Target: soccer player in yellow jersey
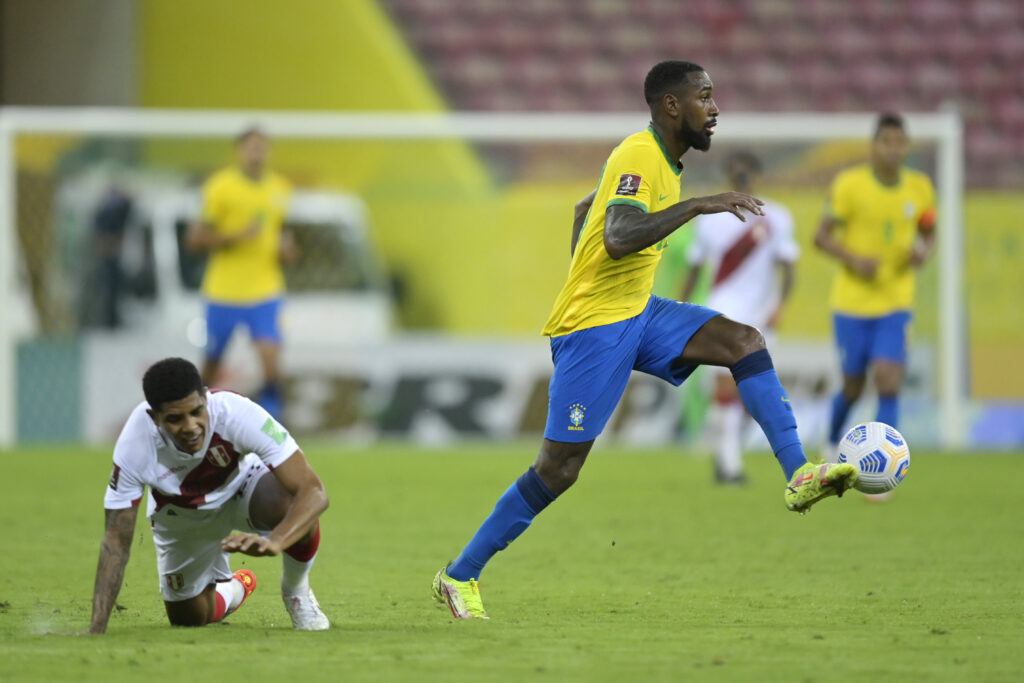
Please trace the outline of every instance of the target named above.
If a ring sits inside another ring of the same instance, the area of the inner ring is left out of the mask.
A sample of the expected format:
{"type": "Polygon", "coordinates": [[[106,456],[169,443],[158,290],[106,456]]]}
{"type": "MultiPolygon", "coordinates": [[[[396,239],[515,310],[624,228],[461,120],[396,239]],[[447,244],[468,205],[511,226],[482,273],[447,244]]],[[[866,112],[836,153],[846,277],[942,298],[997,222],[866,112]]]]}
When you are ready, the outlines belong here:
{"type": "Polygon", "coordinates": [[[222,356],[233,333],[240,324],[246,326],[256,346],[262,365],[264,384],[255,400],[276,418],[280,418],[279,358],[281,341],[278,319],[285,289],[282,261],[292,261],[297,253],[290,234],[281,230],[291,191],[288,181],[266,168],[270,141],[260,129],[252,128],[243,132],[236,140],[237,164],[218,171],[208,179],[203,188],[202,216],[190,226],[186,239],[187,248],[210,253],[201,289],[206,301],[207,341],[202,375],[204,383],[214,387],[222,356]]]}
{"type": "Polygon", "coordinates": [[[831,288],[830,303],[843,376],[843,386],[833,399],[827,459],[834,461],[845,421],[854,403],[862,394],[869,365],[878,395],[877,420],[898,428],[899,416],[898,396],[903,382],[906,356],[906,331],[910,321],[914,294],[915,269],[924,264],[934,247],[935,195],[931,180],[923,173],[903,166],[910,146],[902,117],[891,113],[879,116],[871,146],[870,162],[840,172],[831,186],[827,210],[816,235],[815,244],[841,264],[831,288]]]}
{"type": "Polygon", "coordinates": [[[760,199],[737,191],[680,201],[681,156],[691,148],[708,150],[719,112],[712,96],[712,82],[703,68],[690,62],[670,61],[656,64],[645,78],[644,93],[652,118],[650,127],[625,139],[609,156],[588,212],[578,205],[573,229],[572,260],[567,281],[543,330],[550,339],[554,368],[549,390],[548,420],[537,461],[505,493],[461,554],[435,575],[432,596],[458,618],[486,618],[477,581],[486,562],[527,528],[535,516],[575,482],[589,451],[621,397],[631,372],[637,369],[679,386],[700,363],[730,368],[747,409],[764,430],[789,482],[783,498],[788,508],[802,513],[823,497],[841,494],[856,482],[856,471],[850,464],[811,466],[804,456],[793,413],[759,331],[704,307],[651,295],[654,273],[667,237],[697,215],[729,212],[741,219],[763,215],[760,199]]]}

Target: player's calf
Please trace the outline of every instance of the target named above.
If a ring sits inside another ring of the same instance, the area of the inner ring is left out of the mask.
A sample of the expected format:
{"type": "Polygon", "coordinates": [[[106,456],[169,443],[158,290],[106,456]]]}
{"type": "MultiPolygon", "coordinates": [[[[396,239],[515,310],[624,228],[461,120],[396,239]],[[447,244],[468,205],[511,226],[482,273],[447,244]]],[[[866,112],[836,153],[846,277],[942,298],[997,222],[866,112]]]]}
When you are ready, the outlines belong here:
{"type": "Polygon", "coordinates": [[[189,599],[180,601],[165,601],[165,607],[170,623],[174,626],[197,627],[220,621],[238,609],[255,590],[257,582],[255,575],[249,570],[243,569],[235,572],[230,580],[218,582],[210,586],[199,595],[189,599]]]}

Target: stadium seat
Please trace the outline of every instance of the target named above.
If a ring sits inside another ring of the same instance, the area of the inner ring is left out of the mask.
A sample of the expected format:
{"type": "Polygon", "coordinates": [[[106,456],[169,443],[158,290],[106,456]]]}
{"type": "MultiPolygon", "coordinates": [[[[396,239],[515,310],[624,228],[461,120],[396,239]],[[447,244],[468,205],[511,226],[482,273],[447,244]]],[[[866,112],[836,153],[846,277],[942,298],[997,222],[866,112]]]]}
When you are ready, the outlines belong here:
{"type": "Polygon", "coordinates": [[[585,2],[478,0],[381,0],[427,65],[454,108],[618,111],[636,108],[639,82],[651,64],[661,59],[683,57],[707,66],[716,82],[716,99],[731,111],[872,109],[880,99],[893,108],[927,111],[951,102],[960,106],[970,129],[981,128],[1004,142],[1000,145],[974,138],[967,153],[967,182],[1020,176],[1014,152],[1024,143],[1019,102],[1024,100],[1024,14],[1019,3],[1002,0],[860,0],[846,3],[817,0],[760,0],[757,4],[695,0],[680,11],[678,0],[592,0],[585,2]]]}

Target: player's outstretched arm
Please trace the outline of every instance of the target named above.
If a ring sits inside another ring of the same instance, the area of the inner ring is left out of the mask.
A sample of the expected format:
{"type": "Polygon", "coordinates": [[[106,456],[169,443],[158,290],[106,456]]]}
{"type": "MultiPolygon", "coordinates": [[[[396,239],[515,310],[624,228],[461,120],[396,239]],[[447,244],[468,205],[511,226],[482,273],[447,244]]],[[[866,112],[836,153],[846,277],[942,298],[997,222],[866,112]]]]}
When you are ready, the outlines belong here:
{"type": "Polygon", "coordinates": [[[636,207],[620,204],[609,207],[606,215],[604,235],[605,248],[611,258],[616,260],[655,244],[698,215],[730,212],[742,221],[746,220],[745,212],[763,216],[763,201],[748,194],[733,191],[711,196],[691,198],[658,212],[646,213],[636,207]]]}
{"type": "Polygon", "coordinates": [[[572,231],[570,255],[574,255],[575,249],[586,218],[592,206],[597,190],[595,189],[576,203],[574,209],[574,219],[572,231]]]}
{"type": "Polygon", "coordinates": [[[319,517],[328,507],[329,501],[323,484],[300,449],[272,472],[292,498],[292,502],[283,518],[266,537],[244,533],[233,534],[222,540],[222,549],[228,552],[240,552],[254,556],[275,556],[298,541],[310,531],[319,517]]]}
{"type": "Polygon", "coordinates": [[[126,566],[129,558],[131,542],[137,516],[138,506],[134,505],[127,509],[105,509],[105,531],[99,557],[94,588],[92,617],[88,633],[103,634],[106,630],[110,615],[121,587],[126,566]]]}

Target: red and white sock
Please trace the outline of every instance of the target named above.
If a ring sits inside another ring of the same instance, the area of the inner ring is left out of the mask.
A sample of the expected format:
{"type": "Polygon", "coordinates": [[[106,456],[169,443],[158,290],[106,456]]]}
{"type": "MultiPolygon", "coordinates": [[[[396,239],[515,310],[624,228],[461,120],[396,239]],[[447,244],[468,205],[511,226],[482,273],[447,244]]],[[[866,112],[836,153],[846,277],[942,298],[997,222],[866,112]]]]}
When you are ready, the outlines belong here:
{"type": "Polygon", "coordinates": [[[216,622],[221,620],[235,610],[241,603],[245,596],[245,590],[239,579],[233,578],[231,580],[218,582],[215,585],[215,608],[213,617],[211,621],[216,622]]]}
{"type": "Polygon", "coordinates": [[[318,522],[311,537],[304,541],[300,541],[287,548],[282,555],[283,567],[281,583],[282,594],[290,596],[302,594],[309,589],[309,574],[315,560],[320,540],[320,528],[318,522]]]}

